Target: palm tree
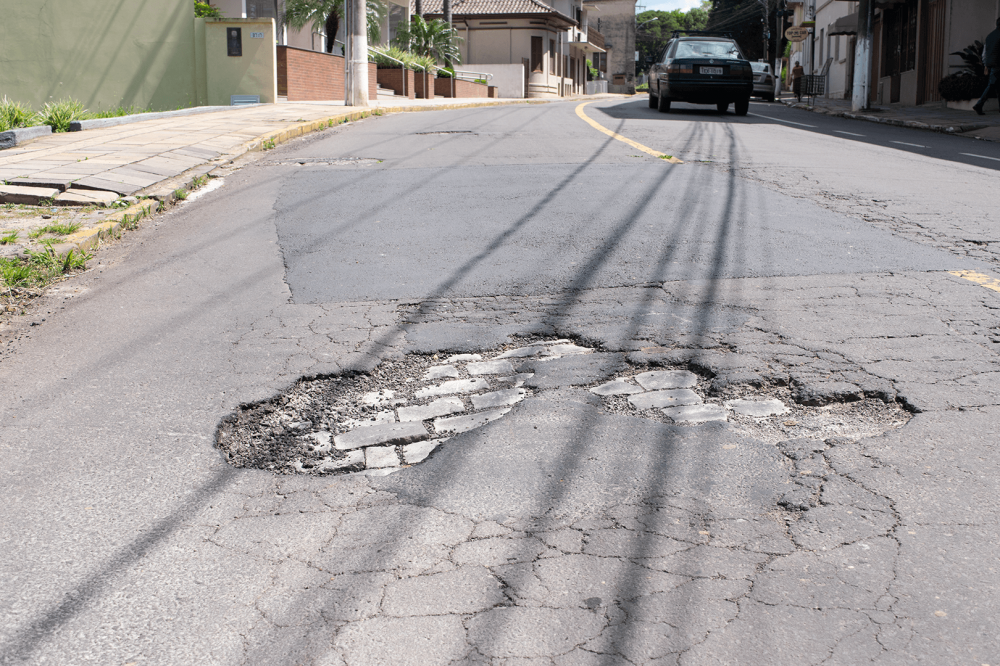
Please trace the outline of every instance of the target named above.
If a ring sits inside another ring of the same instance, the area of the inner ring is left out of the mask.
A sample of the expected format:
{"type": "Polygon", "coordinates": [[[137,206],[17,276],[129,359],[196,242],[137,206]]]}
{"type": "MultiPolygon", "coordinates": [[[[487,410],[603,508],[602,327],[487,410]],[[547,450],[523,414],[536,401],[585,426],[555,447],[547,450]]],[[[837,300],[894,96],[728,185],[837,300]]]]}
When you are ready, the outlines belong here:
{"type": "MultiPolygon", "coordinates": [[[[318,30],[323,30],[327,36],[327,52],[332,53],[340,21],[344,15],[344,0],[285,0],[283,23],[294,29],[300,29],[311,23],[318,30]]],[[[380,26],[386,15],[385,5],[379,0],[366,0],[367,22],[367,33],[369,44],[375,44],[381,41],[380,26]]]]}
{"type": "Polygon", "coordinates": [[[458,45],[461,40],[456,31],[444,21],[437,19],[428,22],[418,15],[414,15],[408,26],[400,25],[397,29],[395,42],[398,47],[411,52],[417,55],[428,56],[439,62],[448,62],[461,63],[461,57],[458,45]]]}

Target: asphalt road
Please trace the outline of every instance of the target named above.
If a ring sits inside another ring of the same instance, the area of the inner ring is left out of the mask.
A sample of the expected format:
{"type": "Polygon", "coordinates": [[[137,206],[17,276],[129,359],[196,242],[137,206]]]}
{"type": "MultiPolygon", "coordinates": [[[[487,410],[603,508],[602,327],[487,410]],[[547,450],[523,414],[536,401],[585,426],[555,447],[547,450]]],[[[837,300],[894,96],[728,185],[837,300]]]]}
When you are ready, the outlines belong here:
{"type": "Polygon", "coordinates": [[[1000,380],[997,284],[995,166],[963,152],[999,157],[991,144],[753,104],[746,119],[685,107],[660,115],[639,98],[591,102],[584,113],[617,134],[685,161],[673,165],[596,131],[576,115],[577,102],[393,115],[370,119],[289,143],[233,172],[218,189],[175,209],[101,252],[89,272],[58,286],[32,312],[0,330],[0,475],[0,663],[211,664],[1000,664],[996,438],[1000,380]],[[427,460],[387,477],[284,475],[230,467],[213,447],[219,422],[244,404],[280,395],[300,378],[369,370],[386,361],[517,346],[521,337],[568,338],[595,350],[590,366],[565,358],[534,365],[530,394],[501,419],[449,439],[427,460]],[[697,372],[699,397],[716,405],[735,397],[780,399],[793,410],[783,417],[685,425],[600,399],[587,387],[662,366],[697,372]]]}

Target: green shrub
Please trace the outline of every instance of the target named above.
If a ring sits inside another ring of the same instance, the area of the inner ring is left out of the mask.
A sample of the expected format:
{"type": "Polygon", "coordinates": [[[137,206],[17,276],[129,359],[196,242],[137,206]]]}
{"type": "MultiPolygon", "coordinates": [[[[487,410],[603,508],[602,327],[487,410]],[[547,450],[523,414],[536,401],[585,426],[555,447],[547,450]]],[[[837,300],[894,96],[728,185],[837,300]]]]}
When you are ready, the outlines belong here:
{"type": "Polygon", "coordinates": [[[415,65],[415,69],[419,69],[421,70],[425,69],[430,72],[434,71],[432,68],[436,67],[436,61],[433,57],[413,55],[411,58],[411,63],[415,65]]]}
{"type": "Polygon", "coordinates": [[[408,65],[413,56],[405,50],[395,47],[382,48],[372,49],[370,55],[370,59],[376,63],[379,68],[399,68],[400,64],[396,60],[400,61],[408,65]]]}
{"type": "Polygon", "coordinates": [[[53,132],[69,132],[71,122],[84,119],[87,113],[81,102],[67,98],[54,103],[47,103],[39,114],[40,124],[51,125],[53,132]]]}
{"type": "Polygon", "coordinates": [[[5,95],[0,101],[0,131],[6,131],[17,128],[28,127],[39,124],[36,114],[30,108],[23,104],[9,100],[5,95]]]}
{"type": "Polygon", "coordinates": [[[948,76],[941,80],[938,86],[938,90],[942,98],[948,101],[957,101],[978,99],[988,84],[988,78],[984,76],[974,76],[965,71],[962,71],[948,76]]]}

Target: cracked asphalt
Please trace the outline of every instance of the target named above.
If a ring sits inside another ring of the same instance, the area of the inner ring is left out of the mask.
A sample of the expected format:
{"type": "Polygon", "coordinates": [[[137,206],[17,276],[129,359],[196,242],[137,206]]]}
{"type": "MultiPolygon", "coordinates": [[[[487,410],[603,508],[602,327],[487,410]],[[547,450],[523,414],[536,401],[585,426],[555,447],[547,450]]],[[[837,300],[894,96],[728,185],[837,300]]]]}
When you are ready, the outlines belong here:
{"type": "MultiPolygon", "coordinates": [[[[964,162],[803,130],[784,121],[811,123],[809,113],[755,103],[746,119],[682,106],[660,115],[639,98],[591,103],[585,113],[613,131],[685,161],[673,166],[599,133],[575,116],[573,102],[376,117],[291,142],[230,173],[217,190],[176,208],[99,253],[89,272],[58,285],[27,314],[0,327],[0,541],[0,664],[429,665],[1000,664],[1000,554],[998,420],[1000,401],[1000,294],[988,280],[998,275],[995,171],[964,162]],[[557,336],[596,349],[590,356],[533,362],[530,394],[501,419],[454,436],[424,461],[386,476],[281,474],[231,467],[214,446],[219,426],[242,405],[279,398],[302,378],[362,373],[407,356],[488,352],[557,336]],[[687,425],[613,409],[588,389],[608,379],[656,369],[690,369],[707,400],[776,395],[795,409],[784,416],[687,425]]],[[[939,136],[934,147],[960,153],[972,140],[939,136]]],[[[893,140],[923,133],[891,128],[893,140]]]]}

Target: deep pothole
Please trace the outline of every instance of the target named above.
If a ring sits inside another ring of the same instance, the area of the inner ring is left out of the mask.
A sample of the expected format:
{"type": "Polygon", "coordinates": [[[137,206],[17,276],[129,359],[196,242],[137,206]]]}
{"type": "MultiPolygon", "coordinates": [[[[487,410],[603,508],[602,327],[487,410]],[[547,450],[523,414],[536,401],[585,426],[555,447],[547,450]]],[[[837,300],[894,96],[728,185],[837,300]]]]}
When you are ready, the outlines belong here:
{"type": "MultiPolygon", "coordinates": [[[[231,465],[283,473],[331,474],[350,473],[386,474],[423,461],[453,436],[504,417],[515,404],[547,389],[531,388],[532,369],[540,371],[563,360],[599,352],[569,340],[522,341],[494,350],[471,354],[410,355],[385,362],[369,374],[301,380],[289,390],[269,400],[244,406],[220,424],[216,443],[231,465]]],[[[572,384],[601,397],[606,412],[684,425],[721,422],[756,439],[774,443],[797,438],[863,437],[877,435],[905,424],[910,415],[897,404],[871,398],[813,406],[798,404],[789,386],[732,386],[721,395],[712,394],[712,379],[680,367],[650,367],[628,364],[610,378],[604,374],[589,383],[576,381],[572,384]]]]}

